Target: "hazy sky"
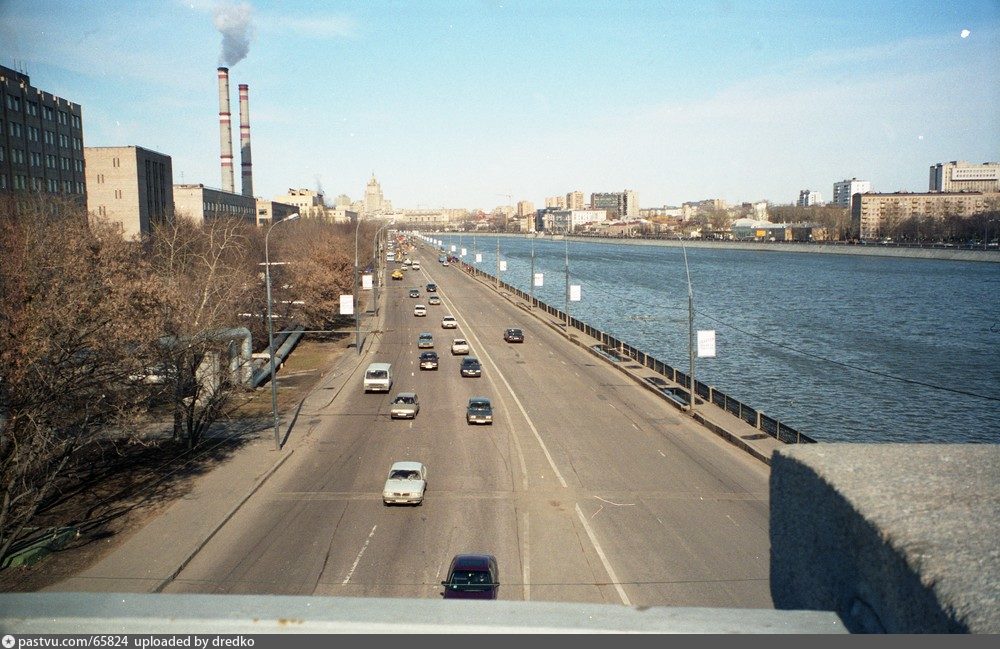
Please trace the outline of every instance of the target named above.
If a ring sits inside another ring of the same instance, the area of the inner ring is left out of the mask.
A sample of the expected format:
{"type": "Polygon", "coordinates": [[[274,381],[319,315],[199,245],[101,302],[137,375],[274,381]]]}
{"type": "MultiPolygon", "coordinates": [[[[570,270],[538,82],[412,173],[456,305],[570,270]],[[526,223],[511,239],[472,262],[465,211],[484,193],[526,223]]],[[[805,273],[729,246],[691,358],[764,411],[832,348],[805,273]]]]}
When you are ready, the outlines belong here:
{"type": "MultiPolygon", "coordinates": [[[[926,191],[929,165],[947,160],[1000,161],[1000,2],[994,0],[869,2],[701,1],[513,1],[283,2],[0,0],[0,64],[26,71],[35,86],[82,105],[86,146],[142,146],[173,156],[174,181],[220,186],[217,69],[224,49],[220,18],[237,31],[245,19],[248,48],[244,59],[230,64],[236,180],[239,189],[237,83],[249,83],[255,192],[262,197],[284,193],[289,187],[322,188],[330,199],[343,192],[358,200],[373,170],[395,207],[492,207],[525,198],[543,206],[545,197],[577,190],[585,193],[634,189],[643,208],[708,198],[793,203],[800,189],[814,189],[829,201],[834,181],[855,177],[871,181],[877,191],[926,191]]],[[[230,56],[240,56],[238,39],[229,43],[230,56]]]]}

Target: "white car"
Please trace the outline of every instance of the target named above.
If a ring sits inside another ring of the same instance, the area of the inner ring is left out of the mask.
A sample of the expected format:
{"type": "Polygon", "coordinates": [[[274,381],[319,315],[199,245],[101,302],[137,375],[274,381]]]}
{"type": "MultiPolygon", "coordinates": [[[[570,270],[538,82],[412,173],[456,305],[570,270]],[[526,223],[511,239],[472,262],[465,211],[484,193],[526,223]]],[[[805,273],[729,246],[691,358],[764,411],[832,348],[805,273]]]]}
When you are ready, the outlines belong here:
{"type": "Polygon", "coordinates": [[[414,305],[413,315],[420,317],[426,316],[427,313],[426,306],[421,304],[414,305]]]}
{"type": "Polygon", "coordinates": [[[442,318],[441,326],[445,329],[456,329],[458,326],[457,320],[451,315],[447,315],[442,318]]]}
{"type": "Polygon", "coordinates": [[[413,261],[411,265],[411,269],[414,270],[420,270],[420,263],[416,261],[413,261]]]}
{"type": "Polygon", "coordinates": [[[400,461],[392,464],[384,486],[382,498],[385,505],[396,504],[410,504],[421,505],[426,490],[427,472],[426,466],[419,462],[411,461],[400,461]]]}
{"type": "Polygon", "coordinates": [[[431,305],[440,305],[441,303],[441,298],[436,295],[432,295],[428,297],[428,304],[431,305]]]}
{"type": "Polygon", "coordinates": [[[451,348],[451,353],[454,355],[465,355],[470,353],[470,348],[468,343],[465,339],[457,338],[453,340],[451,348]]]}

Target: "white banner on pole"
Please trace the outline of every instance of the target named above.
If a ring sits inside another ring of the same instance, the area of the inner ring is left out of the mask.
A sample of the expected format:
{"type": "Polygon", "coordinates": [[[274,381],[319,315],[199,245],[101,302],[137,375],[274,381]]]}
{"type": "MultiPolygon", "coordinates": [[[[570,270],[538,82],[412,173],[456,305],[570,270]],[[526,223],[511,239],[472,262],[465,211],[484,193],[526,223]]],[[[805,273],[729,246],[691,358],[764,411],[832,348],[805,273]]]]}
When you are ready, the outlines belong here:
{"type": "Polygon", "coordinates": [[[507,261],[505,260],[500,260],[499,265],[500,272],[501,271],[506,271],[507,269],[507,261]]]}
{"type": "Polygon", "coordinates": [[[535,273],[534,276],[533,285],[536,287],[543,287],[543,273],[535,273]]]}
{"type": "Polygon", "coordinates": [[[450,245],[450,252],[455,252],[456,250],[456,245],[450,245]]]}
{"type": "Polygon", "coordinates": [[[372,290],[373,284],[373,276],[370,274],[362,274],[362,290],[372,290]]]}
{"type": "Polygon", "coordinates": [[[715,330],[697,330],[697,357],[715,357],[716,353],[715,330]]]}
{"type": "Polygon", "coordinates": [[[581,301],[581,285],[570,285],[570,301],[575,302],[581,301]]]}
{"type": "Polygon", "coordinates": [[[477,263],[481,263],[482,261],[482,255],[481,253],[477,253],[475,256],[475,262],[477,263]]]}
{"type": "Polygon", "coordinates": [[[340,295],[340,315],[354,315],[353,300],[353,295],[348,294],[346,295],[340,295]]]}
{"type": "Polygon", "coordinates": [[[463,257],[467,255],[467,250],[466,248],[462,248],[460,254],[461,257],[463,257]]]}

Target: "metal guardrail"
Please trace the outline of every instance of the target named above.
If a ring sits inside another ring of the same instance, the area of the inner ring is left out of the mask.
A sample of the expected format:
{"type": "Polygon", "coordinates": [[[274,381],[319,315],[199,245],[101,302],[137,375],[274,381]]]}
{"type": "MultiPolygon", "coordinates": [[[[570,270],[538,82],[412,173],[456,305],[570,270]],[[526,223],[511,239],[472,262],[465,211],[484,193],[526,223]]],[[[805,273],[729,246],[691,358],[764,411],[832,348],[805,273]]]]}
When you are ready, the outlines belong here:
{"type": "MultiPolygon", "coordinates": [[[[695,395],[721,408],[730,414],[783,443],[816,443],[815,439],[704,383],[695,380],[695,395]]],[[[685,388],[689,383],[688,375],[615,337],[576,318],[570,317],[570,326],[599,341],[601,347],[595,351],[615,362],[633,361],[685,388]]],[[[533,308],[537,308],[565,322],[567,318],[564,312],[533,297],[528,293],[503,281],[498,282],[495,276],[460,260],[454,259],[452,263],[458,263],[462,269],[473,275],[488,278],[490,282],[528,302],[533,308]]],[[[664,395],[677,402],[677,396],[664,395]]],[[[683,400],[687,402],[688,398],[685,393],[683,400]]]]}

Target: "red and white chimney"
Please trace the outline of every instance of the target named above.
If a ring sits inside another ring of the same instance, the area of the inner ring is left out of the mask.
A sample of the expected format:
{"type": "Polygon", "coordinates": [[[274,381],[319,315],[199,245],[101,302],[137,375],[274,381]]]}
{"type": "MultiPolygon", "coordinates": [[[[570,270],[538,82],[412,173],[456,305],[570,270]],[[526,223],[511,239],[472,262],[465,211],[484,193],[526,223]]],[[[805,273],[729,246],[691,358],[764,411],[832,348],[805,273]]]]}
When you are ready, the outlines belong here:
{"type": "Polygon", "coordinates": [[[218,67],[219,99],[220,110],[219,114],[220,128],[222,189],[231,193],[235,193],[233,162],[231,123],[228,68],[218,67]]]}
{"type": "Polygon", "coordinates": [[[253,196],[252,170],[249,115],[248,84],[239,84],[240,128],[241,156],[241,189],[244,196],[253,196]]]}

